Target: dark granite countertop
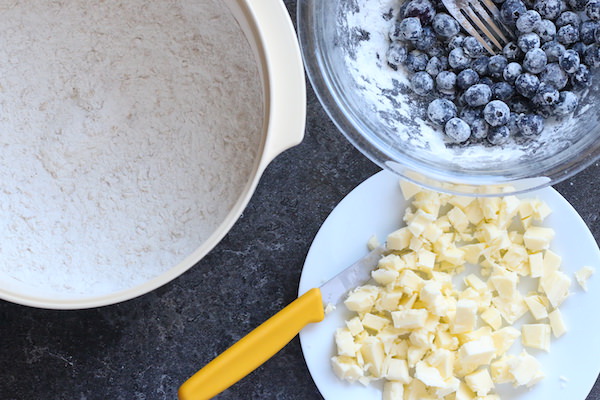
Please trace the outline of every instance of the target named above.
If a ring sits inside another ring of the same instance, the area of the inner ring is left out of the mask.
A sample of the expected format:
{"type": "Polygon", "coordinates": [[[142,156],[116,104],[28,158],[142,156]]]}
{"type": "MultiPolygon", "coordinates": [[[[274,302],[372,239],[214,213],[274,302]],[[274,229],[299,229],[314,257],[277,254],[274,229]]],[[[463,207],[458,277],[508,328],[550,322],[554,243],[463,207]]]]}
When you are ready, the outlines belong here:
{"type": "MultiPolygon", "coordinates": [[[[328,119],[309,86],[307,130],[303,143],[276,158],[266,170],[246,210],[223,241],[192,269],[170,283],[146,295],[117,305],[81,311],[55,311],[30,308],[0,301],[0,400],[84,400],[101,399],[148,400],[175,399],[177,388],[186,378],[256,326],[296,298],[302,266],[313,237],[333,207],[357,185],[380,169],[350,145],[328,119]]],[[[260,368],[218,397],[222,399],[266,399],[297,400],[321,399],[304,362],[298,337],[260,368]]],[[[554,187],[577,209],[598,242],[600,240],[600,162],[554,187]]],[[[600,383],[597,382],[588,399],[600,399],[600,383]]],[[[286,1],[289,10],[295,20],[295,1],[286,1]]]]}

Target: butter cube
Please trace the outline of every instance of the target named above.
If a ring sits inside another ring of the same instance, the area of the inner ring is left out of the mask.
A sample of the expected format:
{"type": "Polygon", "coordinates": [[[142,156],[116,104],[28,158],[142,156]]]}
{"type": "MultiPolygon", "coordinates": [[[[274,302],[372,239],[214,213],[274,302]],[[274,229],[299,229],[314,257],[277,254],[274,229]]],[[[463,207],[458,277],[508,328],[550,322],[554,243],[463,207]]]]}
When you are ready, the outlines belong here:
{"type": "Polygon", "coordinates": [[[553,307],[558,307],[568,296],[571,283],[571,279],[563,273],[559,271],[554,271],[548,275],[544,275],[540,281],[540,285],[553,307]]]}
{"type": "Polygon", "coordinates": [[[491,376],[494,383],[499,384],[513,382],[514,378],[510,372],[510,360],[516,357],[513,355],[505,355],[490,364],[491,376]]]}
{"type": "Polygon", "coordinates": [[[338,355],[343,356],[354,357],[360,346],[354,342],[354,338],[351,332],[346,328],[337,328],[335,335],[335,339],[337,350],[338,355]]]}
{"type": "Polygon", "coordinates": [[[553,271],[558,271],[561,265],[562,258],[558,255],[550,250],[546,250],[544,253],[543,264],[544,274],[547,274],[553,271]]]}
{"type": "Polygon", "coordinates": [[[550,351],[551,331],[551,327],[547,324],[524,324],[522,327],[522,335],[521,337],[523,345],[525,346],[542,350],[549,352],[550,351]]]}
{"type": "Polygon", "coordinates": [[[393,250],[400,251],[405,249],[409,246],[412,235],[410,231],[407,227],[403,227],[393,232],[387,236],[386,247],[389,250],[393,250]]]}
{"type": "Polygon", "coordinates": [[[414,215],[412,219],[407,226],[409,231],[415,236],[419,236],[423,233],[427,226],[433,222],[436,218],[435,215],[430,214],[426,212],[419,208],[414,215]]]}
{"type": "Polygon", "coordinates": [[[495,297],[492,299],[492,303],[498,310],[507,323],[512,325],[516,321],[522,317],[528,310],[527,306],[523,299],[522,295],[516,292],[513,298],[507,298],[495,297]]]}
{"type": "Polygon", "coordinates": [[[417,260],[416,267],[425,272],[431,272],[434,267],[436,258],[436,254],[426,250],[422,249],[417,252],[417,260]]]}
{"type": "Polygon", "coordinates": [[[360,350],[361,354],[364,359],[365,363],[369,365],[368,370],[375,378],[382,377],[383,373],[383,368],[385,356],[383,345],[381,341],[374,337],[370,336],[363,341],[360,350]]]}
{"type": "Polygon", "coordinates": [[[545,376],[541,370],[541,365],[537,359],[529,354],[524,350],[517,356],[509,361],[509,371],[514,378],[514,387],[526,385],[529,388],[539,382],[545,376]]]}
{"type": "Polygon", "coordinates": [[[468,229],[470,223],[465,213],[461,209],[457,207],[453,207],[449,212],[448,210],[447,215],[450,222],[454,228],[458,232],[466,232],[468,229]]]}
{"type": "Polygon", "coordinates": [[[379,269],[385,269],[393,271],[399,271],[405,267],[405,264],[401,258],[401,257],[395,254],[390,254],[382,257],[379,261],[377,265],[379,269]]]}
{"type": "Polygon", "coordinates": [[[455,360],[455,356],[454,352],[447,349],[434,349],[431,353],[426,360],[428,364],[438,369],[442,378],[445,380],[453,376],[454,366],[455,360]]]}
{"type": "Polygon", "coordinates": [[[437,316],[441,316],[445,315],[448,309],[448,304],[445,299],[441,292],[441,284],[435,281],[428,281],[423,287],[420,292],[420,300],[422,301],[429,312],[437,316]]]}
{"type": "Polygon", "coordinates": [[[370,311],[374,304],[377,298],[380,289],[375,286],[371,285],[366,285],[358,288],[351,292],[347,298],[344,302],[345,305],[349,310],[359,312],[357,313],[362,313],[370,311]]]}
{"type": "Polygon", "coordinates": [[[477,320],[477,314],[478,306],[476,302],[472,300],[465,299],[457,301],[456,309],[456,313],[453,321],[452,328],[452,333],[463,333],[468,332],[473,330],[476,324],[477,320]]]}
{"type": "Polygon", "coordinates": [[[377,269],[371,272],[372,278],[379,284],[384,286],[393,283],[397,279],[399,275],[398,271],[385,269],[377,269]]]}
{"type": "Polygon", "coordinates": [[[355,336],[362,332],[364,329],[361,322],[359,316],[358,318],[357,316],[350,319],[345,322],[348,329],[351,333],[354,337],[355,336]]]}
{"type": "Polygon", "coordinates": [[[543,272],[543,254],[542,252],[538,252],[529,255],[530,276],[533,278],[537,278],[542,276],[543,272]]]}
{"type": "Polygon", "coordinates": [[[482,320],[495,330],[499,330],[502,325],[502,318],[500,312],[494,307],[492,306],[488,308],[480,315],[482,320]]]}
{"type": "Polygon", "coordinates": [[[494,388],[494,384],[490,375],[487,369],[481,369],[473,373],[465,376],[465,381],[469,388],[479,396],[485,396],[494,388]]]}
{"type": "Polygon", "coordinates": [[[349,381],[350,382],[354,382],[363,377],[365,377],[362,368],[357,364],[354,358],[342,356],[333,356],[331,360],[332,367],[334,372],[340,379],[349,381]]]}
{"type": "Polygon", "coordinates": [[[406,310],[395,311],[391,312],[394,327],[402,329],[411,329],[422,328],[425,324],[428,314],[427,310],[423,309],[410,309],[406,310]]]}
{"type": "Polygon", "coordinates": [[[518,277],[516,273],[510,272],[503,275],[494,275],[488,279],[489,281],[494,287],[501,299],[511,299],[515,297],[518,293],[517,289],[518,277]]]}
{"type": "Polygon", "coordinates": [[[431,243],[433,243],[437,241],[443,233],[443,231],[438,225],[434,224],[429,224],[425,229],[422,234],[423,238],[431,243]]]}
{"type": "Polygon", "coordinates": [[[418,193],[424,190],[422,187],[410,181],[405,180],[401,179],[399,183],[401,190],[402,193],[405,200],[409,200],[410,199],[418,193]]]}
{"type": "Polygon", "coordinates": [[[429,365],[425,361],[421,361],[416,364],[415,369],[415,378],[420,380],[422,382],[427,386],[434,387],[442,387],[446,385],[438,369],[429,365]]]}
{"type": "Polygon", "coordinates": [[[387,380],[396,381],[401,383],[408,384],[412,379],[409,373],[407,361],[403,359],[395,358],[391,358],[387,360],[386,368],[386,372],[385,376],[387,380]]]}
{"type": "Polygon", "coordinates": [[[529,296],[525,296],[524,300],[528,307],[531,313],[536,320],[540,320],[545,319],[548,315],[546,307],[544,303],[539,295],[533,295],[529,296]]]}
{"type": "Polygon", "coordinates": [[[466,383],[462,382],[460,382],[459,386],[455,394],[455,400],[475,400],[476,396],[466,383]]]}
{"type": "Polygon", "coordinates": [[[377,236],[373,235],[372,235],[367,242],[367,247],[370,252],[381,245],[377,236]]]}
{"type": "Polygon", "coordinates": [[[548,315],[551,328],[554,335],[557,338],[561,337],[567,330],[561,313],[559,309],[557,308],[548,315]]]}
{"type": "Polygon", "coordinates": [[[396,289],[394,290],[387,290],[383,293],[380,296],[376,302],[375,307],[378,311],[396,310],[397,309],[401,299],[404,294],[402,291],[396,289]]]}
{"type": "Polygon", "coordinates": [[[521,336],[521,332],[511,326],[508,326],[493,332],[491,336],[496,350],[496,356],[500,356],[507,352],[516,340],[518,338],[521,336]]]}
{"type": "Polygon", "coordinates": [[[434,337],[433,333],[431,333],[422,328],[416,329],[411,332],[409,336],[409,340],[412,345],[416,347],[425,348],[429,349],[432,346],[434,337]]]}
{"type": "Polygon", "coordinates": [[[548,249],[551,241],[555,234],[553,229],[549,228],[535,226],[531,226],[525,231],[524,236],[524,242],[527,249],[534,252],[548,249]]]}
{"type": "Polygon", "coordinates": [[[421,381],[417,379],[413,379],[405,388],[404,395],[404,400],[428,400],[432,399],[427,390],[426,386],[421,381]]]}
{"type": "Polygon", "coordinates": [[[476,368],[479,366],[489,364],[496,353],[496,348],[492,339],[490,336],[482,336],[480,339],[468,342],[462,345],[459,351],[458,357],[461,364],[476,368]]]}
{"type": "Polygon", "coordinates": [[[587,266],[585,266],[579,270],[575,273],[575,276],[576,280],[583,290],[586,291],[588,290],[587,285],[587,280],[592,276],[595,271],[593,267],[587,266]]]}
{"type": "Polygon", "coordinates": [[[475,244],[470,244],[459,247],[460,250],[462,250],[466,262],[470,264],[478,264],[482,254],[485,247],[485,243],[473,243],[475,244]]]}
{"type": "Polygon", "coordinates": [[[425,283],[424,279],[411,270],[406,269],[401,272],[399,276],[398,281],[399,286],[401,286],[405,293],[409,294],[416,293],[420,292],[425,283]]]}
{"type": "Polygon", "coordinates": [[[380,316],[369,313],[365,313],[362,319],[362,323],[363,327],[371,330],[376,332],[380,331],[391,322],[388,319],[380,316]]]}
{"type": "Polygon", "coordinates": [[[404,400],[404,387],[402,383],[392,381],[388,381],[384,383],[383,390],[383,395],[382,400],[404,400]]]}
{"type": "Polygon", "coordinates": [[[409,368],[414,368],[418,362],[422,360],[424,356],[429,350],[428,348],[422,347],[413,346],[409,346],[407,350],[407,360],[409,368]]]}

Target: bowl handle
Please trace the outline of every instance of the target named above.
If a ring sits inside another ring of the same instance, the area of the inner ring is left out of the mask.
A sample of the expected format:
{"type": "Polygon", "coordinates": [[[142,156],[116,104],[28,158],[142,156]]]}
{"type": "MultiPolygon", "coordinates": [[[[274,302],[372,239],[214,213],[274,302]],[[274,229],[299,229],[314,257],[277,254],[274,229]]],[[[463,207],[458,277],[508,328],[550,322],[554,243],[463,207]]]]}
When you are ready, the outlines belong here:
{"type": "Polygon", "coordinates": [[[306,115],[306,88],[303,64],[298,41],[294,27],[283,1],[279,0],[246,0],[246,5],[250,15],[254,20],[257,33],[258,52],[265,57],[262,74],[265,85],[266,123],[266,133],[263,153],[260,161],[259,172],[263,172],[266,167],[277,155],[301,142],[304,134],[306,115]]]}

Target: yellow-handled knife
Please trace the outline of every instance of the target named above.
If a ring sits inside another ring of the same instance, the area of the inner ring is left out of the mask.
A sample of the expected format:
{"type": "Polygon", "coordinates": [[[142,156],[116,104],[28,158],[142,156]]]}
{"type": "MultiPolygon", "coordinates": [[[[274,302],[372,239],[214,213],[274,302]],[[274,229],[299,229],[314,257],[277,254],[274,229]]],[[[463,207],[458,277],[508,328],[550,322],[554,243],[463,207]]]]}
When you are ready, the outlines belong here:
{"type": "Polygon", "coordinates": [[[293,339],[307,324],[321,321],[324,317],[324,305],[330,304],[335,305],[342,301],[345,294],[351,289],[368,281],[371,277],[371,272],[383,254],[384,248],[378,247],[361,259],[347,268],[318,288],[311,289],[255,329],[205,366],[191,377],[179,388],[178,394],[179,400],[203,400],[212,398],[244,377],[264,363],[293,339]]]}

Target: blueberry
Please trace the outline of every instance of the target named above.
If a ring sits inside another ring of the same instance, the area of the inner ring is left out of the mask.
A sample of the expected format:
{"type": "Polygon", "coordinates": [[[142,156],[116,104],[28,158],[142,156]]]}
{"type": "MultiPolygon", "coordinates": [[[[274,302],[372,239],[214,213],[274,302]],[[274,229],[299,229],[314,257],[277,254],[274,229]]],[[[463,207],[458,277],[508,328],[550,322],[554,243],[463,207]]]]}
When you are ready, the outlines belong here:
{"type": "Polygon", "coordinates": [[[523,96],[528,98],[532,98],[535,94],[539,86],[540,82],[537,76],[529,73],[523,73],[516,78],[515,83],[515,88],[517,92],[523,96]]]}
{"type": "Polygon", "coordinates": [[[464,99],[467,104],[472,107],[482,106],[486,104],[490,101],[492,93],[489,85],[479,83],[474,85],[467,89],[464,93],[464,99]]]}
{"type": "Polygon", "coordinates": [[[574,11],[584,11],[588,0],[567,0],[567,3],[570,8],[574,11]]]}
{"type": "Polygon", "coordinates": [[[598,21],[592,21],[598,23],[598,27],[597,28],[594,32],[594,36],[595,42],[596,42],[600,43],[600,23],[596,22],[598,21]]]}
{"type": "Polygon", "coordinates": [[[401,20],[396,20],[394,24],[391,27],[388,35],[390,40],[391,40],[392,42],[404,40],[403,39],[401,35],[400,26],[401,20]]]}
{"type": "Polygon", "coordinates": [[[495,127],[491,127],[488,133],[487,140],[493,145],[498,145],[502,144],[507,143],[510,137],[510,129],[505,125],[495,127]]]}
{"type": "Polygon", "coordinates": [[[457,75],[457,79],[456,83],[459,88],[464,90],[471,86],[475,84],[479,81],[479,75],[472,69],[468,68],[468,69],[463,70],[457,75]]]}
{"type": "Polygon", "coordinates": [[[462,70],[469,67],[471,61],[469,57],[465,55],[464,50],[461,47],[453,49],[449,54],[448,57],[449,66],[457,70],[462,70]]]}
{"type": "Polygon", "coordinates": [[[595,40],[596,31],[598,27],[598,22],[594,21],[583,21],[579,26],[580,39],[583,43],[588,45],[593,43],[596,39],[595,40]]]}
{"type": "Polygon", "coordinates": [[[553,86],[543,83],[541,83],[535,95],[532,100],[533,104],[537,107],[541,107],[552,106],[556,104],[559,100],[559,92],[553,86]]]}
{"type": "Polygon", "coordinates": [[[448,53],[447,52],[444,48],[444,47],[440,42],[436,40],[431,46],[424,51],[431,57],[439,57],[444,56],[448,53]]]}
{"type": "Polygon", "coordinates": [[[558,102],[554,108],[554,113],[559,116],[565,116],[570,114],[574,112],[578,105],[579,99],[577,95],[570,91],[564,91],[560,93],[560,97],[558,102]]]}
{"type": "Polygon", "coordinates": [[[455,105],[452,101],[445,99],[438,98],[432,101],[429,105],[427,109],[427,114],[429,119],[435,124],[442,126],[446,124],[452,118],[456,117],[457,113],[457,109],[455,105]]]}
{"type": "Polygon", "coordinates": [[[526,113],[531,111],[531,104],[530,100],[526,98],[519,95],[516,95],[509,99],[507,103],[512,111],[516,113],[526,113]]]}
{"type": "Polygon", "coordinates": [[[520,0],[506,0],[502,5],[500,9],[500,15],[503,22],[509,25],[514,25],[520,16],[525,13],[527,9],[524,3],[520,0]]]}
{"type": "Polygon", "coordinates": [[[505,67],[508,65],[508,61],[506,57],[502,55],[495,55],[490,58],[488,66],[489,75],[494,78],[498,78],[501,77],[505,67]]]}
{"type": "Polygon", "coordinates": [[[450,38],[458,34],[460,30],[460,27],[458,23],[454,18],[449,15],[445,13],[439,13],[435,15],[432,24],[433,30],[440,36],[444,38],[450,38]]]}
{"type": "Polygon", "coordinates": [[[466,106],[468,107],[463,107],[460,113],[460,118],[466,122],[470,125],[472,125],[474,121],[478,119],[482,119],[482,109],[480,108],[474,108],[470,107],[466,106]]]}
{"type": "Polygon", "coordinates": [[[585,10],[586,14],[591,20],[596,21],[600,20],[600,0],[590,0],[586,3],[585,10]]]}
{"type": "Polygon", "coordinates": [[[481,77],[479,83],[482,84],[486,85],[491,87],[493,85],[494,81],[489,77],[481,77]]]}
{"type": "Polygon", "coordinates": [[[556,39],[561,43],[565,45],[570,45],[578,41],[579,41],[579,31],[578,27],[569,24],[559,28],[556,35],[556,39]]]}
{"type": "Polygon", "coordinates": [[[486,137],[487,137],[489,130],[489,126],[485,120],[481,118],[478,118],[473,121],[470,125],[471,129],[471,136],[477,139],[482,139],[486,137]]]}
{"type": "Polygon", "coordinates": [[[392,42],[388,48],[386,55],[386,59],[389,64],[395,68],[402,64],[406,61],[407,57],[407,50],[405,46],[400,42],[392,42]]]}
{"type": "Polygon", "coordinates": [[[579,26],[581,22],[579,15],[572,11],[565,11],[556,19],[555,24],[556,26],[560,28],[560,27],[568,25],[579,26]]]}
{"type": "Polygon", "coordinates": [[[448,42],[447,47],[449,51],[462,46],[466,37],[461,33],[459,33],[459,34],[452,37],[448,42]]]}
{"type": "Polygon", "coordinates": [[[515,91],[514,86],[507,82],[499,82],[495,83],[491,86],[492,94],[492,99],[506,101],[512,97],[515,91]]]}
{"type": "Polygon", "coordinates": [[[562,6],[560,0],[536,0],[534,4],[534,9],[545,19],[554,20],[559,16],[562,11],[562,6]]]}
{"type": "Polygon", "coordinates": [[[462,143],[468,140],[471,135],[471,129],[467,123],[461,119],[456,117],[449,120],[445,125],[445,132],[448,137],[453,141],[457,143],[462,143]]]}
{"type": "Polygon", "coordinates": [[[507,104],[500,100],[493,100],[488,103],[483,110],[483,114],[484,118],[489,125],[493,127],[504,125],[509,121],[510,114],[510,110],[507,104]]]}
{"type": "Polygon", "coordinates": [[[547,63],[547,57],[545,52],[540,48],[536,48],[528,51],[525,55],[523,62],[523,69],[533,74],[537,74],[543,71],[547,63]]]}
{"type": "Polygon", "coordinates": [[[405,64],[408,70],[412,72],[425,71],[429,58],[425,53],[418,50],[413,50],[408,53],[407,58],[405,64]]]}
{"type": "Polygon", "coordinates": [[[540,36],[532,32],[530,33],[523,34],[518,37],[517,44],[521,50],[525,53],[532,49],[540,47],[541,43],[540,36]]]}
{"type": "Polygon", "coordinates": [[[451,71],[441,71],[436,77],[436,86],[438,91],[447,93],[455,90],[457,77],[455,73],[451,71]]]}
{"type": "Polygon", "coordinates": [[[474,71],[478,73],[479,76],[484,76],[488,75],[489,71],[489,57],[487,56],[482,56],[472,61],[470,66],[474,71]]]}
{"type": "Polygon", "coordinates": [[[542,46],[542,50],[546,53],[548,63],[549,62],[557,62],[562,54],[566,51],[565,46],[560,43],[556,41],[551,41],[546,43],[542,46]]]}
{"type": "Polygon", "coordinates": [[[588,67],[584,64],[580,64],[576,71],[572,74],[571,79],[571,83],[574,89],[577,90],[583,89],[589,87],[591,84],[591,78],[590,73],[588,67]]]}
{"type": "Polygon", "coordinates": [[[422,28],[421,23],[419,18],[414,17],[410,17],[402,20],[399,25],[399,30],[400,36],[402,40],[410,41],[418,39],[422,33],[422,28]]]}
{"type": "Polygon", "coordinates": [[[587,47],[584,54],[584,60],[586,64],[590,67],[595,68],[600,67],[600,44],[595,43],[587,47]]]}
{"type": "Polygon", "coordinates": [[[579,56],[581,61],[585,54],[585,50],[586,50],[588,46],[581,42],[582,41],[576,43],[571,46],[571,50],[575,51],[579,56]]]}
{"type": "Polygon", "coordinates": [[[515,42],[508,42],[503,48],[502,53],[507,59],[510,62],[519,60],[522,58],[523,54],[522,52],[515,42]]]}
{"type": "Polygon", "coordinates": [[[472,36],[467,36],[464,40],[462,44],[463,50],[465,54],[469,57],[474,58],[478,57],[482,55],[484,51],[484,49],[480,42],[476,38],[472,36]]]}
{"type": "Polygon", "coordinates": [[[516,22],[516,27],[519,32],[524,33],[529,33],[534,31],[539,25],[542,19],[540,15],[537,11],[533,10],[529,10],[524,13],[520,15],[516,22]]]}
{"type": "Polygon", "coordinates": [[[571,74],[575,72],[579,66],[580,62],[580,55],[574,50],[570,49],[565,51],[559,59],[559,65],[567,74],[571,74]]]}
{"type": "Polygon", "coordinates": [[[424,26],[430,24],[436,14],[435,8],[432,3],[428,0],[412,0],[407,3],[406,7],[404,8],[403,15],[405,18],[410,17],[415,17],[419,18],[422,25],[424,26]]]}
{"type": "Polygon", "coordinates": [[[508,127],[510,134],[511,135],[515,135],[518,133],[518,129],[517,125],[523,114],[517,113],[512,111],[510,116],[509,121],[506,125],[506,127],[508,127]]]}
{"type": "MultiPolygon", "coordinates": [[[[426,51],[435,46],[437,41],[436,36],[431,27],[427,26],[422,28],[420,33],[418,37],[414,39],[409,39],[413,41],[416,49],[426,51]]],[[[409,19],[414,19],[420,24],[418,19],[414,17],[403,20],[405,21],[409,19]]]]}
{"type": "Polygon", "coordinates": [[[541,42],[546,42],[554,40],[556,35],[557,29],[555,25],[552,21],[547,19],[543,19],[539,24],[535,32],[539,35],[541,42]]]}
{"type": "Polygon", "coordinates": [[[564,88],[568,82],[568,76],[558,63],[549,63],[539,76],[540,77],[540,81],[551,85],[557,89],[560,90],[564,88]]]}
{"type": "Polygon", "coordinates": [[[544,118],[538,115],[534,114],[525,114],[519,118],[516,122],[516,127],[519,133],[524,136],[536,136],[540,134],[543,130],[544,124],[544,118]]]}
{"type": "Polygon", "coordinates": [[[435,78],[441,71],[447,69],[448,65],[446,57],[439,57],[435,56],[430,58],[426,67],[425,71],[435,78]]]}
{"type": "Polygon", "coordinates": [[[411,78],[411,85],[413,90],[416,94],[420,96],[424,96],[432,93],[434,87],[434,83],[433,79],[427,72],[423,71],[419,71],[414,74],[411,78]]]}
{"type": "Polygon", "coordinates": [[[503,71],[503,79],[507,82],[512,83],[510,84],[514,83],[515,79],[522,73],[522,65],[516,62],[512,62],[507,65],[503,71]]]}

